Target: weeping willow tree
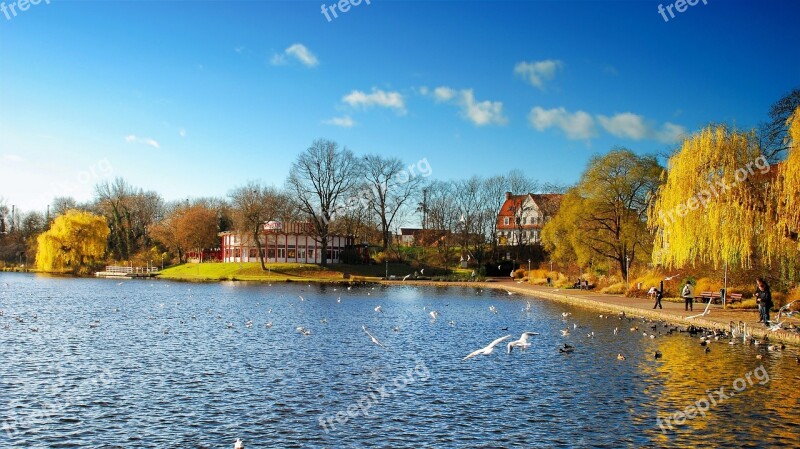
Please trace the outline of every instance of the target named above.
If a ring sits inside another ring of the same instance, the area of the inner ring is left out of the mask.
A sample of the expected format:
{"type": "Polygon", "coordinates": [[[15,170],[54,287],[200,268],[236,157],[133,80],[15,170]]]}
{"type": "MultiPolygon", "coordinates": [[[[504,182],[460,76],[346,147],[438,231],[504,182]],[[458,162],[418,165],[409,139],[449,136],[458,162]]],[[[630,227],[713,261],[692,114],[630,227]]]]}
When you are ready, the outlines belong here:
{"type": "MultiPolygon", "coordinates": [[[[711,264],[716,268],[728,264],[749,267],[767,233],[775,226],[767,207],[771,167],[760,151],[757,136],[752,132],[740,132],[721,125],[707,127],[684,141],[681,148],[670,159],[655,200],[648,213],[648,224],[655,233],[653,257],[654,263],[670,267],[681,267],[698,263],[711,264]]],[[[768,261],[774,255],[772,250],[761,253],[768,261]]]]}
{"type": "Polygon", "coordinates": [[[777,224],[765,243],[764,247],[771,252],[779,254],[785,263],[793,266],[797,265],[800,248],[798,237],[800,230],[800,147],[800,107],[798,107],[787,122],[788,134],[788,152],[787,157],[780,165],[777,178],[772,189],[774,197],[773,206],[777,224]]]}
{"type": "Polygon", "coordinates": [[[50,229],[38,236],[38,247],[36,261],[38,268],[43,271],[52,272],[68,270],[74,273],[87,273],[96,260],[102,257],[106,251],[107,241],[110,231],[105,219],[87,212],[70,210],[55,219],[50,229]]]}

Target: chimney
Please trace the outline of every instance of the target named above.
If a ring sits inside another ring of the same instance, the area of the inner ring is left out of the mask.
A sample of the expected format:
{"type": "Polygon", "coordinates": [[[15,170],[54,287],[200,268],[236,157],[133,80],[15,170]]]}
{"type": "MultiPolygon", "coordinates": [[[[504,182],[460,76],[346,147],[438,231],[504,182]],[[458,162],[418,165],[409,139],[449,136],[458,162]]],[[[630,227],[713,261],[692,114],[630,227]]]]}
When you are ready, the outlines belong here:
{"type": "Polygon", "coordinates": [[[510,200],[512,197],[512,192],[506,192],[505,196],[506,200],[510,200]]]}

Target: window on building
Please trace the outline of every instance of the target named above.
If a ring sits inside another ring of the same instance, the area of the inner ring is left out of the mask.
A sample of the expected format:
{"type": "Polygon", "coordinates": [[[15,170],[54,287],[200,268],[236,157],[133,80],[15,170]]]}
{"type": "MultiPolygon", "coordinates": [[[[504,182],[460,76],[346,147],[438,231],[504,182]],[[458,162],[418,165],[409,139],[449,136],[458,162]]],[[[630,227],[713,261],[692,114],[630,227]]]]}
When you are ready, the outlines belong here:
{"type": "Polygon", "coordinates": [[[267,251],[267,258],[272,259],[276,258],[275,257],[275,248],[269,248],[267,251]]]}
{"type": "Polygon", "coordinates": [[[509,217],[504,217],[503,220],[503,224],[505,225],[509,225],[510,222],[509,217]]]}
{"type": "Polygon", "coordinates": [[[277,248],[277,256],[278,260],[285,260],[286,258],[286,248],[277,248]]]}
{"type": "Polygon", "coordinates": [[[256,258],[258,257],[257,250],[256,248],[252,248],[250,249],[249,250],[249,258],[256,258]]]}

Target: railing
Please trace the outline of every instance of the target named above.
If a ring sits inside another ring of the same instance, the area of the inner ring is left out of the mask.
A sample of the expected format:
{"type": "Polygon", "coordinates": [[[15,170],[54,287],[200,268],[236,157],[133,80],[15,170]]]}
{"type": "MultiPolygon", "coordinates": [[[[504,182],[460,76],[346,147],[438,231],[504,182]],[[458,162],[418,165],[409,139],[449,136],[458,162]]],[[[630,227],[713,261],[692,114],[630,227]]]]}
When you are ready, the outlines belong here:
{"type": "Polygon", "coordinates": [[[143,274],[154,273],[159,271],[158,267],[142,267],[120,266],[106,266],[104,272],[111,273],[134,274],[143,274]]]}

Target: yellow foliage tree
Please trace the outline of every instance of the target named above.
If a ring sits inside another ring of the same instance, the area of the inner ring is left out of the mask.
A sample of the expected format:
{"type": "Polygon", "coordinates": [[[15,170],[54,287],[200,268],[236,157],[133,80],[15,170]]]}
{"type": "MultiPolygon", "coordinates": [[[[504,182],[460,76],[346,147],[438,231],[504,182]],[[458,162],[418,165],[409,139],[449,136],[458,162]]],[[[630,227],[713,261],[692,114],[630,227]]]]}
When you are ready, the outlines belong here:
{"type": "MultiPolygon", "coordinates": [[[[769,173],[772,168],[760,152],[757,138],[753,132],[741,132],[719,125],[708,127],[696,134],[685,139],[680,150],[669,159],[667,171],[648,214],[648,224],[655,233],[653,262],[669,267],[680,267],[698,262],[711,264],[717,268],[726,263],[748,267],[756,251],[774,223],[768,212],[769,173]]],[[[771,252],[761,254],[769,260],[771,252]]]]}
{"type": "Polygon", "coordinates": [[[646,216],[648,204],[658,185],[659,176],[663,170],[654,156],[640,156],[627,149],[615,149],[602,156],[594,156],[590,161],[578,184],[566,192],[556,215],[543,227],[542,238],[545,248],[558,261],[574,261],[583,266],[594,260],[603,261],[612,260],[617,263],[623,276],[627,275],[628,268],[649,259],[652,249],[652,238],[647,229],[646,216]]]}
{"type": "Polygon", "coordinates": [[[75,273],[86,273],[98,258],[102,258],[106,251],[109,229],[104,218],[84,211],[70,210],[55,219],[50,229],[38,237],[38,248],[36,260],[38,268],[43,271],[50,272],[69,270],[75,273]]]}
{"type": "Polygon", "coordinates": [[[779,174],[774,189],[776,199],[774,203],[776,207],[777,225],[767,244],[777,252],[790,258],[797,258],[797,252],[800,248],[798,237],[800,230],[800,147],[800,107],[798,107],[788,122],[789,146],[787,158],[780,166],[779,174]]]}

